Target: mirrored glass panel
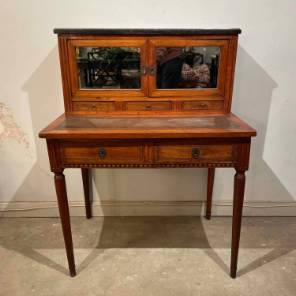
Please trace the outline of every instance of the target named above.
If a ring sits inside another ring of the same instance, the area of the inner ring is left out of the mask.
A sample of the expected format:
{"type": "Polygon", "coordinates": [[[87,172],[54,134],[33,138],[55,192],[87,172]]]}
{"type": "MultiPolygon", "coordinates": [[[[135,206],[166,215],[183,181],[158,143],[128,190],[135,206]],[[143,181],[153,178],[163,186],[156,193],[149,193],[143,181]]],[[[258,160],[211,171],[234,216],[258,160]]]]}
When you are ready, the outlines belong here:
{"type": "Polygon", "coordinates": [[[220,47],[210,46],[204,47],[198,46],[200,47],[156,47],[156,56],[157,72],[156,81],[158,89],[188,89],[211,88],[216,88],[217,84],[219,68],[220,51],[220,47]]]}
{"type": "Polygon", "coordinates": [[[140,48],[130,47],[76,47],[76,54],[79,89],[140,89],[140,48]]]}

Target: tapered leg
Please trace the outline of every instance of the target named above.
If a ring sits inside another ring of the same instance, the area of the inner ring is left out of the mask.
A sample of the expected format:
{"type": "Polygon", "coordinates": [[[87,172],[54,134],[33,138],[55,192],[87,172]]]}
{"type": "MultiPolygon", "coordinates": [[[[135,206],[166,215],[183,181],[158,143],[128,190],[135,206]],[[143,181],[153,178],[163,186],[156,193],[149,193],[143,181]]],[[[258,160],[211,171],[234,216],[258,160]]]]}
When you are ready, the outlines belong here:
{"type": "Polygon", "coordinates": [[[90,173],[91,173],[90,169],[86,168],[83,168],[81,169],[83,182],[84,193],[85,205],[86,215],[87,219],[90,219],[92,216],[92,211],[91,206],[92,200],[90,184],[90,173]]]}
{"type": "Polygon", "coordinates": [[[208,168],[208,172],[207,189],[207,195],[206,212],[206,219],[210,220],[211,219],[212,201],[212,197],[214,181],[215,173],[215,168],[208,168]]]}
{"type": "Polygon", "coordinates": [[[239,246],[240,235],[241,229],[241,225],[243,205],[244,198],[245,178],[245,171],[240,171],[236,170],[236,173],[234,179],[234,186],[233,207],[233,211],[232,234],[231,258],[230,274],[232,278],[236,278],[239,246]]]}
{"type": "Polygon", "coordinates": [[[65,178],[64,174],[61,172],[55,172],[55,176],[54,176],[56,192],[57,196],[58,204],[62,226],[63,233],[67,256],[70,274],[73,278],[76,274],[74,256],[71,230],[69,210],[67,195],[66,189],[65,178]]]}

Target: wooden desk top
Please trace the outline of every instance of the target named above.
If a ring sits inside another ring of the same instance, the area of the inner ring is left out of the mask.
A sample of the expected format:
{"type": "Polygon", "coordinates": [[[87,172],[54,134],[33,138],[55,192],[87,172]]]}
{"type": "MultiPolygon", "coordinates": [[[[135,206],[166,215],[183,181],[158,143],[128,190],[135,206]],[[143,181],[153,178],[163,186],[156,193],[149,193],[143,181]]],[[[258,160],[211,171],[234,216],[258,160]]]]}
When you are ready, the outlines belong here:
{"type": "Polygon", "coordinates": [[[228,114],[192,116],[186,116],[170,117],[166,116],[150,117],[129,116],[123,117],[100,117],[82,116],[84,117],[73,116],[67,117],[63,114],[38,134],[41,138],[60,139],[100,139],[147,138],[211,138],[228,137],[232,138],[237,137],[251,137],[256,135],[256,131],[232,113],[228,114]]]}

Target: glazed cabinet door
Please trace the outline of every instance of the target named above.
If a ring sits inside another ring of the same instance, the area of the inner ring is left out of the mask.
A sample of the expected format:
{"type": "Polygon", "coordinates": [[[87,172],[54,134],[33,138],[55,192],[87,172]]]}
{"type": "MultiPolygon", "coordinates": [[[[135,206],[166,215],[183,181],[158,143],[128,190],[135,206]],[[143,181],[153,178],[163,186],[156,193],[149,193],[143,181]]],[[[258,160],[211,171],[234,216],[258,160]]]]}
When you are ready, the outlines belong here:
{"type": "Polygon", "coordinates": [[[216,39],[210,40],[193,38],[150,38],[149,43],[149,96],[156,97],[179,97],[190,97],[194,96],[199,97],[208,97],[211,99],[220,99],[224,97],[225,93],[225,85],[227,75],[231,75],[231,69],[227,69],[227,62],[229,51],[229,39],[216,39]]]}
{"type": "Polygon", "coordinates": [[[81,101],[90,99],[112,97],[131,97],[146,96],[148,91],[147,88],[147,76],[145,70],[145,66],[147,62],[146,55],[147,45],[146,47],[147,40],[144,38],[133,39],[127,38],[94,37],[90,39],[86,38],[80,39],[69,39],[67,44],[69,64],[70,77],[71,95],[73,100],[81,101]]]}

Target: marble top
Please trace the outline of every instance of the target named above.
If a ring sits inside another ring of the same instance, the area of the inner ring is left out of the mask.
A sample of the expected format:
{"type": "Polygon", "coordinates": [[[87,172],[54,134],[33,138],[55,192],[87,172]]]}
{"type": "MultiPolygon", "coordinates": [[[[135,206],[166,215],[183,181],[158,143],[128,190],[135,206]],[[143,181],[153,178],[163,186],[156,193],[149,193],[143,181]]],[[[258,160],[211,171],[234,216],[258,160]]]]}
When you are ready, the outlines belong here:
{"type": "Polygon", "coordinates": [[[194,29],[190,28],[176,29],[160,28],[162,29],[127,28],[123,29],[115,28],[56,28],[53,30],[55,34],[68,34],[91,35],[236,35],[241,33],[241,29],[237,28],[223,29],[194,29]]]}

